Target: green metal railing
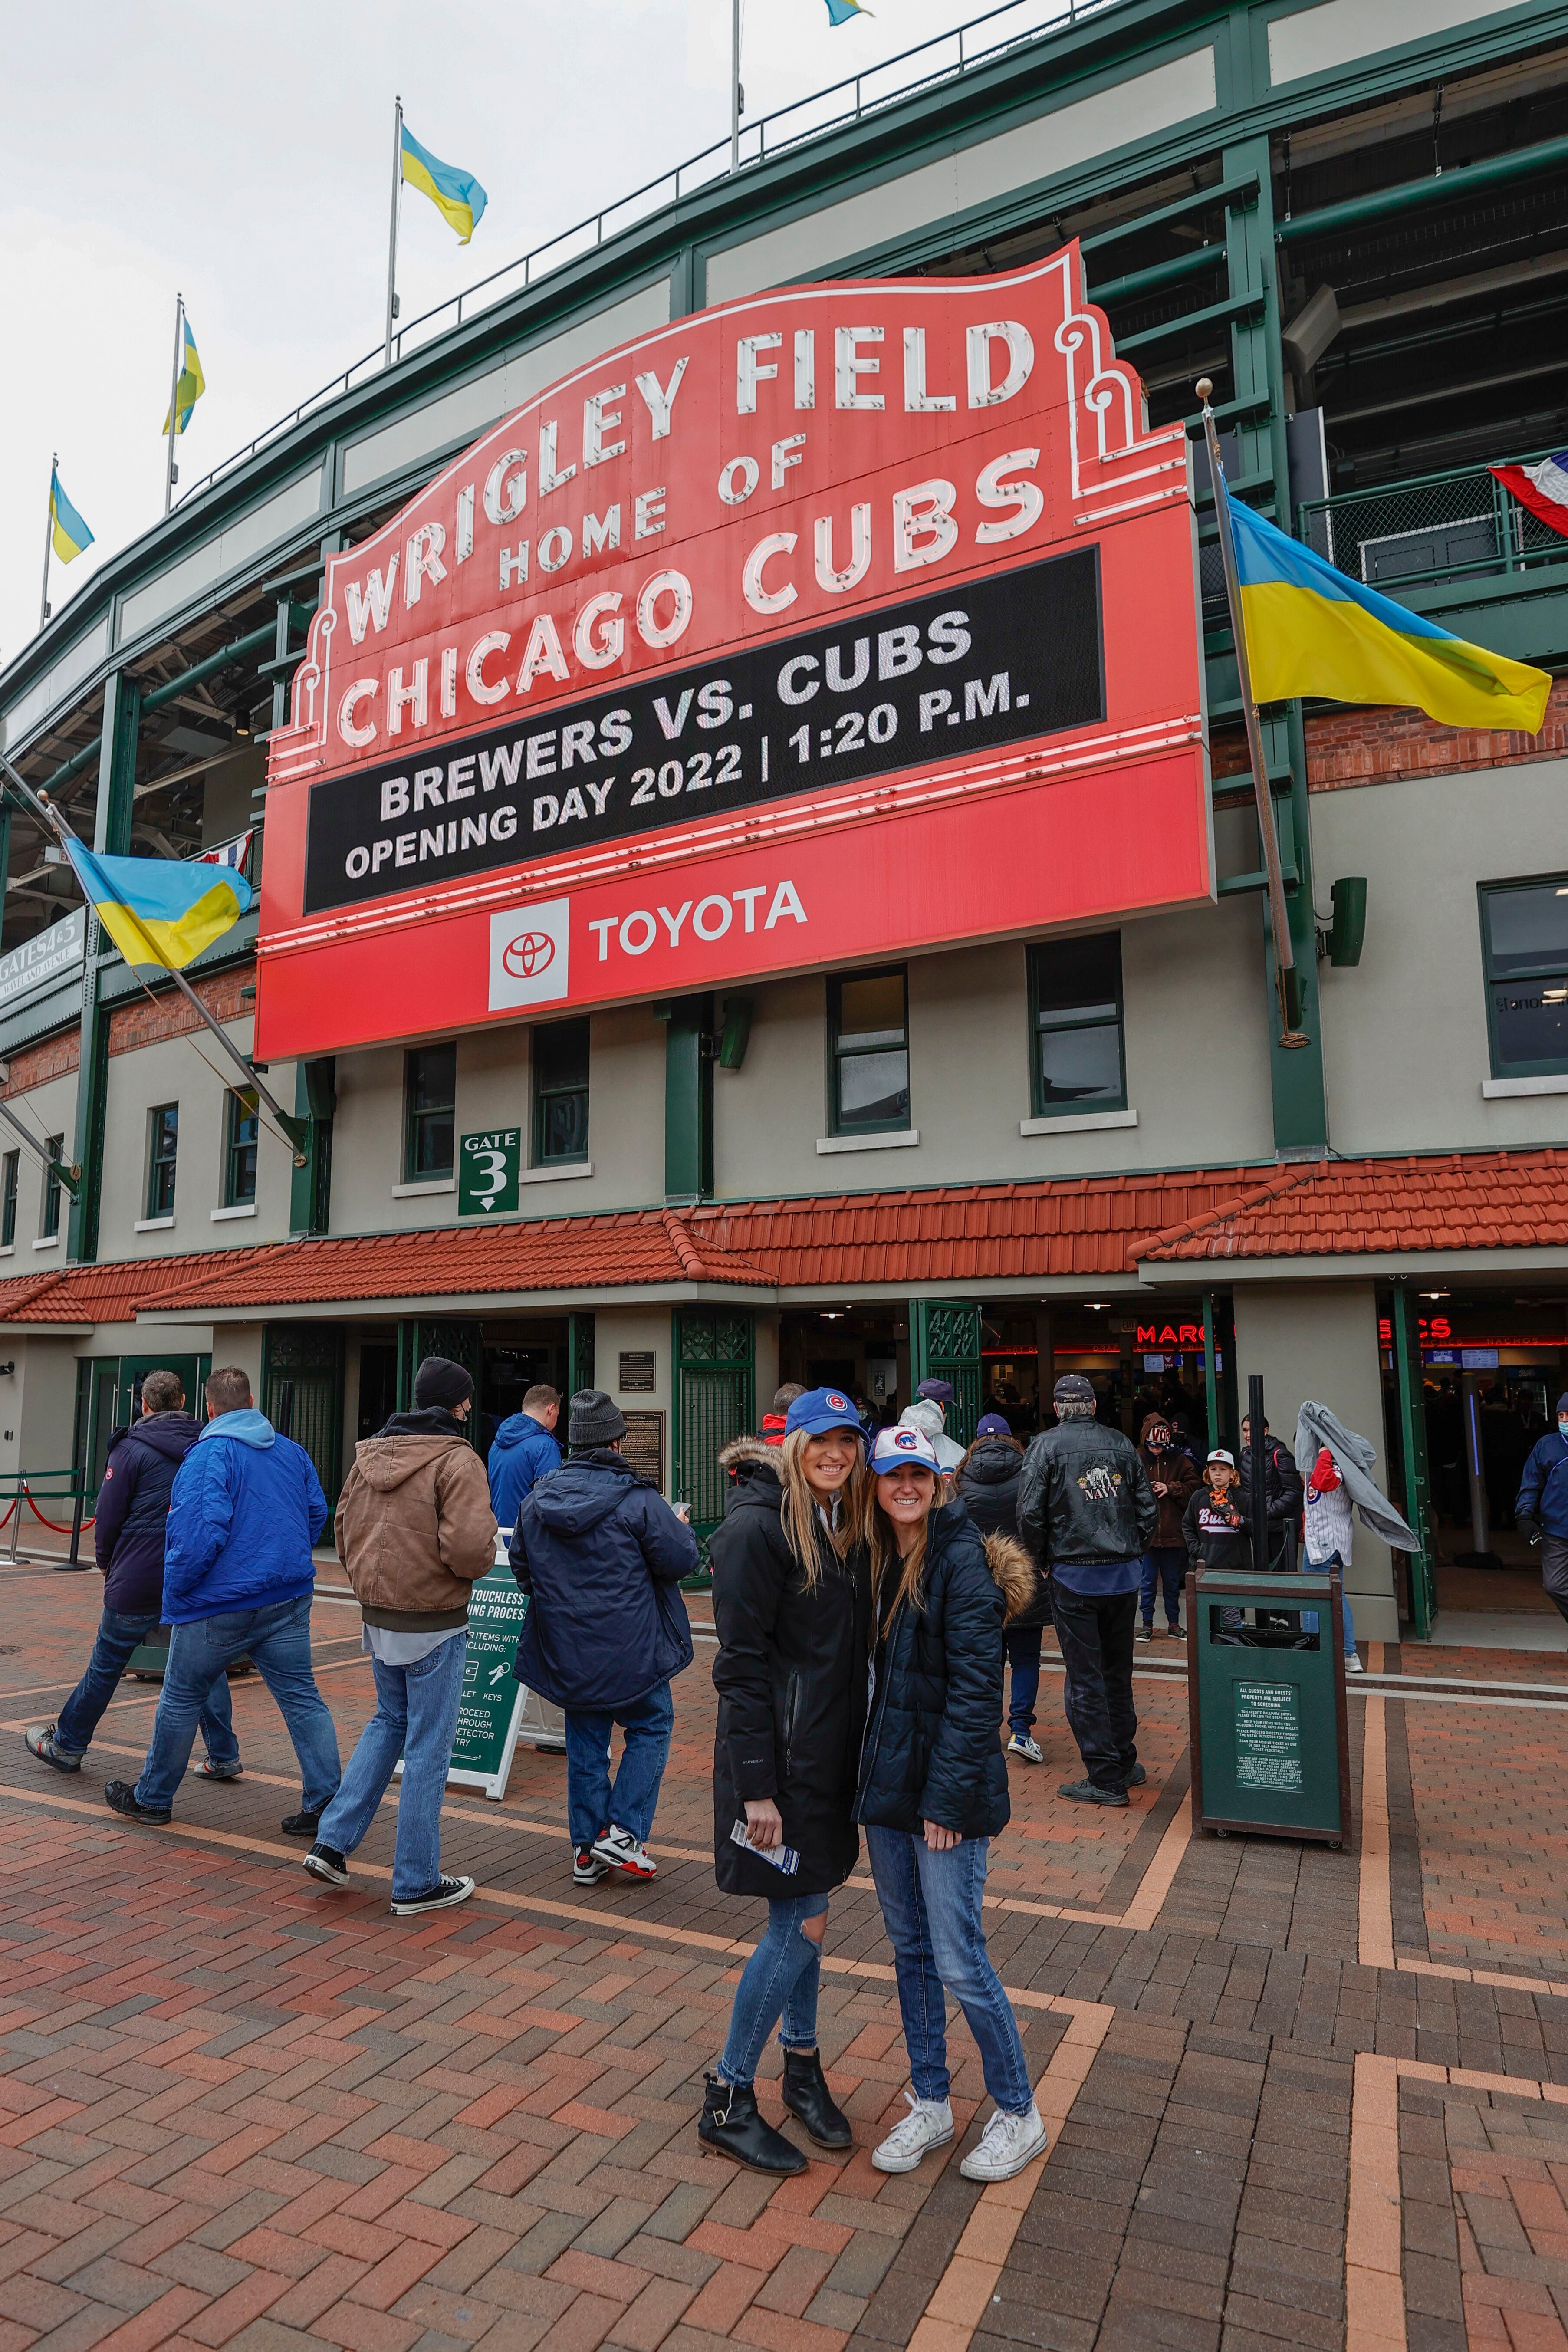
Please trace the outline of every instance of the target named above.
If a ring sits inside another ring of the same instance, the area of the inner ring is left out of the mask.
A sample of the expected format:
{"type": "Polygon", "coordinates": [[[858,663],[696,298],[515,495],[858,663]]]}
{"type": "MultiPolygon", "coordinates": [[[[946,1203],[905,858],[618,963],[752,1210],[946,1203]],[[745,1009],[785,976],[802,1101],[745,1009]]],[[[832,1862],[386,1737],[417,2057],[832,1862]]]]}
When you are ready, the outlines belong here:
{"type": "Polygon", "coordinates": [[[1552,562],[1568,562],[1568,541],[1514,499],[1486,466],[1471,466],[1303,503],[1297,507],[1297,535],[1349,576],[1384,592],[1437,583],[1527,572],[1552,562]]]}

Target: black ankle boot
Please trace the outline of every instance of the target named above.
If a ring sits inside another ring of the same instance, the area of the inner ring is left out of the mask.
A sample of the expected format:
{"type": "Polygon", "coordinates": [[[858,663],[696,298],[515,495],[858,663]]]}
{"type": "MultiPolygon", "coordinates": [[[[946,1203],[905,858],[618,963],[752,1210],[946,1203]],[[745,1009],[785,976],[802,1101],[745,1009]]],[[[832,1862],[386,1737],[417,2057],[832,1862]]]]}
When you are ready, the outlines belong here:
{"type": "Polygon", "coordinates": [[[798,2174],[807,2168],[807,2158],[763,2118],[758,2110],[753,2086],[732,2086],[711,2075],[705,2077],[705,2099],[698,2133],[704,2143],[735,2161],[764,2173],[781,2176],[798,2174]]]}
{"type": "Polygon", "coordinates": [[[801,2120],[811,2138],[819,2146],[835,2150],[848,2149],[853,2144],[852,2126],[832,2099],[823,2072],[819,2052],[784,2051],[782,2103],[801,2120]]]}

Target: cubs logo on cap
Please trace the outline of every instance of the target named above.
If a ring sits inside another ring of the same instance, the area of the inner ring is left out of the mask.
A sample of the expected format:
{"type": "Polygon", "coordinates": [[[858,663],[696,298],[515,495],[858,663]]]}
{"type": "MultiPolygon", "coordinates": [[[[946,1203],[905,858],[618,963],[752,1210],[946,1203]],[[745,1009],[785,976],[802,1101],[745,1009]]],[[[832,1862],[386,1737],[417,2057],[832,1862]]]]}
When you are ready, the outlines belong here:
{"type": "Polygon", "coordinates": [[[798,1431],[820,1436],[840,1428],[861,1436],[858,1416],[850,1401],[837,1390],[820,1388],[806,1392],[795,1399],[788,1408],[786,1417],[786,1435],[798,1431]]]}
{"type": "Polygon", "coordinates": [[[877,1432],[871,1454],[871,1468],[876,1472],[890,1471],[903,1465],[918,1465],[937,1473],[940,1467],[931,1442],[925,1433],[911,1425],[901,1424],[877,1432]]]}
{"type": "Polygon", "coordinates": [[[827,1391],[826,1396],[826,1401],[828,1407],[835,1411],[852,1411],[848,1400],[835,1391],[827,1391]]]}

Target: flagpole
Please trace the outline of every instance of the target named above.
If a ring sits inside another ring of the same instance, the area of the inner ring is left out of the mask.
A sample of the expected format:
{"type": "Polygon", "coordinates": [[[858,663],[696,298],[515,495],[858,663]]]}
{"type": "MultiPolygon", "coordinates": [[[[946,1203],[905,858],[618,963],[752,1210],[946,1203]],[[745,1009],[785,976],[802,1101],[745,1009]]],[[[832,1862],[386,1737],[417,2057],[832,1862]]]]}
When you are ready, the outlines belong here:
{"type": "Polygon", "coordinates": [[[46,539],[39,626],[42,631],[49,617],[48,588],[54,523],[54,502],[55,486],[58,470],[58,452],[52,455],[50,482],[46,518],[46,539]]]}
{"type": "Polygon", "coordinates": [[[1258,714],[1253,694],[1228,499],[1215,423],[1210,404],[1213,383],[1205,377],[1194,387],[1200,399],[1213,486],[1226,596],[1231,621],[1273,933],[1282,1047],[1301,1047],[1310,1041],[1296,1026],[1300,1017],[1301,990],[1289,924],[1277,828],[1258,714]]]}
{"type": "Polygon", "coordinates": [[[740,167],[740,133],[742,101],[741,79],[741,35],[742,0],[731,0],[731,172],[737,173],[740,167]]]}
{"type": "Polygon", "coordinates": [[[403,112],[400,95],[395,99],[395,118],[385,327],[384,364],[389,368],[393,361],[394,325],[397,313],[395,285],[401,179],[401,137],[403,112]]]}
{"type": "Polygon", "coordinates": [[[183,294],[177,291],[174,352],[172,366],[170,401],[167,425],[168,450],[166,463],[165,497],[165,515],[170,511],[174,487],[177,475],[174,457],[177,429],[177,395],[183,359],[183,294]]]}
{"type": "MultiPolygon", "coordinates": [[[[296,1150],[296,1164],[304,1165],[303,1150],[309,1133],[303,1122],[285,1110],[259,1077],[253,1063],[243,1055],[179,969],[168,964],[159,953],[156,945],[133,910],[125,908],[127,917],[149,945],[146,961],[172,979],[242,1075],[248,1088],[254,1088],[296,1150]]],[[[79,849],[85,847],[63,818],[47,792],[35,793],[7,759],[0,753],[0,772],[26,807],[50,828],[64,847],[73,842],[79,849]]]]}

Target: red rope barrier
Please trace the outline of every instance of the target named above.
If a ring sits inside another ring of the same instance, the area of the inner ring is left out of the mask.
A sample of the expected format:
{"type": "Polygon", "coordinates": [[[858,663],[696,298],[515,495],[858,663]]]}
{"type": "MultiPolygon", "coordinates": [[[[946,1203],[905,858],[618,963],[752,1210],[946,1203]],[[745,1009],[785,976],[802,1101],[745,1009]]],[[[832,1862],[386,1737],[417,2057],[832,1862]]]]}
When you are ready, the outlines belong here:
{"type": "MultiPolygon", "coordinates": [[[[47,1519],[38,1509],[30,1494],[26,1492],[26,1499],[34,1517],[42,1524],[53,1531],[67,1535],[73,1533],[70,1524],[60,1525],[47,1519]]],[[[95,1523],[96,1513],[92,1517],[84,1517],[80,1526],[84,1531],[95,1523]]],[[[6,1523],[5,1519],[0,1519],[0,1528],[6,1523]]]]}

